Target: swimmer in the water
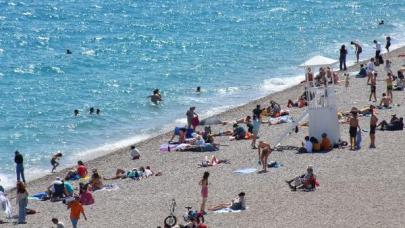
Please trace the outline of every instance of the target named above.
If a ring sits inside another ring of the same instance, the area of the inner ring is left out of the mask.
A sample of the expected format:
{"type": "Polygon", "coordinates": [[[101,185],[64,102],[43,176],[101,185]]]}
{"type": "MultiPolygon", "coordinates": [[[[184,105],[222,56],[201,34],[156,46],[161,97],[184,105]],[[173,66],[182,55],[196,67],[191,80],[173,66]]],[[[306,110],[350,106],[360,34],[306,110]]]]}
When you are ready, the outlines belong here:
{"type": "Polygon", "coordinates": [[[101,110],[97,108],[96,110],[96,114],[99,115],[100,115],[101,111],[101,110]]]}
{"type": "Polygon", "coordinates": [[[93,108],[95,107],[91,107],[89,111],[89,114],[94,114],[95,109],[93,108]]]}
{"type": "Polygon", "coordinates": [[[379,25],[384,25],[384,20],[381,20],[379,23],[379,25]]]}
{"type": "Polygon", "coordinates": [[[155,89],[153,92],[153,95],[147,97],[150,98],[151,102],[156,103],[154,104],[158,104],[158,102],[163,101],[161,97],[161,95],[159,91],[159,89],[155,89]]]}
{"type": "Polygon", "coordinates": [[[199,85],[196,90],[196,93],[200,93],[201,91],[201,87],[199,85]]]}
{"type": "Polygon", "coordinates": [[[72,53],[68,48],[66,51],[66,54],[72,54],[72,53]]]}
{"type": "Polygon", "coordinates": [[[79,110],[75,109],[74,111],[74,115],[77,116],[79,115],[79,110]]]}

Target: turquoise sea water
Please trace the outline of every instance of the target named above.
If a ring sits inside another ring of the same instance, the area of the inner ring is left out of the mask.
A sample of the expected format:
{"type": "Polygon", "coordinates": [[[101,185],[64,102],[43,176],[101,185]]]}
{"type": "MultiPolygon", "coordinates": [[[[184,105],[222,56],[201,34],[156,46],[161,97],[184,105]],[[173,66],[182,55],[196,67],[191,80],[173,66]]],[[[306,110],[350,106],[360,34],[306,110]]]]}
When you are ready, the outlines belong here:
{"type": "MultiPolygon", "coordinates": [[[[359,1],[323,1],[317,0],[291,1],[211,1],[107,1],[96,0],[84,1],[69,0],[53,1],[0,1],[0,176],[4,185],[11,186],[14,182],[13,152],[18,149],[25,155],[26,173],[31,177],[49,172],[49,158],[52,153],[59,150],[67,156],[62,159],[65,164],[71,164],[85,154],[91,156],[145,138],[162,130],[184,123],[185,111],[191,105],[195,105],[200,114],[209,115],[246,102],[297,83],[304,71],[296,66],[317,53],[337,59],[339,46],[345,43],[348,47],[351,40],[358,40],[364,45],[363,59],[371,55],[373,38],[384,42],[385,35],[391,35],[394,46],[404,42],[405,22],[405,4],[402,0],[380,1],[369,0],[359,1]],[[154,88],[161,88],[165,102],[159,106],[152,106],[146,98],[154,88]],[[87,114],[89,107],[101,108],[102,116],[91,116],[87,114]],[[196,86],[202,86],[203,93],[198,95],[193,92],[196,86]],[[73,117],[73,109],[81,110],[81,117],[73,117]],[[383,26],[377,25],[381,18],[387,23],[383,26]],[[66,56],[65,49],[69,49],[74,53],[66,56]]],[[[349,49],[349,55],[353,59],[353,49],[349,49]]]]}

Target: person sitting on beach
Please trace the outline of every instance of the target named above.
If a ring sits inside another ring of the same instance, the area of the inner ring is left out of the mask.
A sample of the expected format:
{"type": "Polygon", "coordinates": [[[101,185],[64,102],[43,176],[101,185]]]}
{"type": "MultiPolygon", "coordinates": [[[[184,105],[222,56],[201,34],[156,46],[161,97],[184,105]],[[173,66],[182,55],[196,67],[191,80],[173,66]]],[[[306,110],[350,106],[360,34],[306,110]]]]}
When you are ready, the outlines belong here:
{"type": "Polygon", "coordinates": [[[380,109],[384,108],[388,109],[391,108],[390,105],[392,102],[391,98],[387,96],[386,97],[386,93],[383,93],[382,96],[382,98],[379,106],[376,106],[380,109]]]}
{"type": "Polygon", "coordinates": [[[82,178],[86,177],[88,173],[87,170],[86,166],[84,164],[80,159],[77,163],[78,165],[77,170],[77,174],[82,178]]]}
{"type": "Polygon", "coordinates": [[[94,191],[102,189],[104,187],[102,181],[102,179],[97,170],[98,169],[93,169],[92,172],[93,172],[91,177],[88,183],[91,187],[92,191],[94,191]]]}
{"type": "Polygon", "coordinates": [[[231,203],[226,203],[220,204],[216,206],[210,208],[207,210],[213,211],[222,210],[220,209],[228,208],[232,210],[245,210],[246,208],[245,192],[240,192],[237,198],[231,200],[231,203]]]}
{"type": "Polygon", "coordinates": [[[245,139],[246,135],[246,133],[245,129],[241,126],[237,125],[239,124],[234,124],[233,127],[234,128],[233,131],[233,135],[234,139],[239,140],[245,139]]]}
{"type": "Polygon", "coordinates": [[[313,147],[312,151],[315,152],[319,152],[321,149],[320,144],[317,138],[313,137],[310,137],[310,141],[312,144],[312,149],[313,147]]]}
{"type": "Polygon", "coordinates": [[[320,146],[321,151],[327,152],[332,150],[332,148],[333,148],[329,138],[328,138],[326,133],[323,133],[322,136],[322,138],[320,146]]]}
{"type": "Polygon", "coordinates": [[[140,153],[138,149],[137,149],[135,145],[132,145],[130,148],[130,155],[132,160],[140,159],[140,153]]]}
{"type": "Polygon", "coordinates": [[[47,188],[47,192],[50,197],[50,200],[53,202],[59,201],[66,197],[68,195],[65,188],[64,183],[60,178],[61,177],[56,177],[56,180],[47,188]]]}
{"type": "Polygon", "coordinates": [[[292,191],[296,191],[298,189],[313,190],[319,185],[316,179],[316,177],[313,171],[313,167],[312,166],[308,166],[307,171],[306,173],[291,180],[286,181],[292,191]],[[294,185],[292,185],[292,182],[294,182],[294,185]]]}
{"type": "Polygon", "coordinates": [[[333,84],[331,83],[338,84],[339,82],[339,77],[337,73],[332,71],[330,67],[328,65],[326,73],[328,80],[329,78],[328,84],[333,84]]]}
{"type": "Polygon", "coordinates": [[[271,100],[270,103],[270,116],[272,117],[276,117],[280,116],[281,109],[280,104],[279,104],[273,100],[271,100]]]}
{"type": "Polygon", "coordinates": [[[288,108],[295,107],[302,108],[308,105],[307,104],[307,103],[303,97],[302,96],[295,102],[291,101],[293,100],[288,100],[287,108],[288,106],[288,108]]]}
{"type": "Polygon", "coordinates": [[[186,135],[186,131],[188,130],[184,127],[175,127],[173,134],[170,140],[169,139],[169,144],[180,144],[185,143],[186,135]],[[177,136],[178,136],[178,140],[177,142],[173,142],[173,139],[177,136]]]}
{"type": "Polygon", "coordinates": [[[384,120],[380,122],[377,126],[378,127],[382,127],[379,129],[383,130],[394,131],[400,130],[403,130],[404,126],[403,120],[402,116],[401,118],[397,118],[396,115],[392,115],[392,117],[390,121],[390,123],[386,123],[388,122],[384,120]]]}
{"type": "Polygon", "coordinates": [[[94,204],[95,201],[93,196],[90,190],[88,184],[80,183],[79,186],[79,199],[82,205],[90,205],[94,204]]]}
{"type": "Polygon", "coordinates": [[[50,162],[52,166],[52,168],[51,172],[53,173],[55,170],[58,165],[59,167],[59,163],[58,161],[63,155],[63,154],[59,152],[55,154],[52,157],[50,162]]]}
{"type": "Polygon", "coordinates": [[[399,91],[405,90],[404,89],[404,76],[401,71],[398,71],[398,74],[395,80],[396,80],[396,85],[394,86],[394,90],[399,91]]]}
{"type": "Polygon", "coordinates": [[[312,152],[313,148],[313,145],[311,141],[310,142],[310,138],[309,136],[305,136],[305,142],[302,142],[302,145],[305,149],[307,154],[308,153],[312,153],[313,151],[312,152]]]}
{"type": "Polygon", "coordinates": [[[148,96],[149,99],[150,97],[150,101],[155,104],[159,104],[157,103],[163,101],[160,93],[159,89],[156,89],[154,90],[152,95],[148,96]]]}
{"type": "Polygon", "coordinates": [[[210,161],[206,155],[206,157],[204,161],[202,162],[200,166],[203,167],[214,166],[218,164],[224,163],[226,164],[230,164],[229,160],[224,159],[222,160],[216,159],[218,158],[214,155],[213,154],[211,158],[210,161]]]}
{"type": "Polygon", "coordinates": [[[358,74],[357,73],[356,78],[363,78],[367,76],[367,69],[368,68],[364,67],[364,64],[360,64],[360,70],[358,74]]]}

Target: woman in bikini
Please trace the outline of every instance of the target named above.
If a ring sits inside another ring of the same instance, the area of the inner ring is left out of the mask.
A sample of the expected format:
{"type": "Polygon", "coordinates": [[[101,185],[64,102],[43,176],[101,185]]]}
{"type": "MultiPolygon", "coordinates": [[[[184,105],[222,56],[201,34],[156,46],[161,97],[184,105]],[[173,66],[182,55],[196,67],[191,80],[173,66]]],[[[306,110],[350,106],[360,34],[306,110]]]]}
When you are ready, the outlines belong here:
{"type": "Polygon", "coordinates": [[[201,212],[205,212],[205,207],[208,196],[208,182],[209,172],[204,172],[203,177],[199,183],[200,186],[201,184],[201,193],[202,201],[200,209],[201,212]]]}
{"type": "Polygon", "coordinates": [[[266,143],[262,141],[260,141],[258,146],[258,150],[259,160],[262,165],[262,170],[258,172],[261,173],[266,173],[267,171],[267,160],[272,151],[270,144],[266,143]]]}

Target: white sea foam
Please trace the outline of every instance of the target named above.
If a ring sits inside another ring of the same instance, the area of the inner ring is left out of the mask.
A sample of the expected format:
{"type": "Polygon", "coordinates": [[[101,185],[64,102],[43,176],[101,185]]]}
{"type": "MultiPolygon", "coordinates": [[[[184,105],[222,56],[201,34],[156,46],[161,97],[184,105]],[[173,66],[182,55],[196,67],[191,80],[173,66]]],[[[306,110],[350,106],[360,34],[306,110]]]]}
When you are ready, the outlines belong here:
{"type": "Polygon", "coordinates": [[[95,50],[89,49],[87,49],[83,51],[82,54],[82,55],[91,56],[95,56],[96,54],[95,50]]]}
{"type": "Polygon", "coordinates": [[[272,12],[284,12],[289,11],[285,8],[281,7],[277,7],[273,8],[269,11],[272,12]]]}
{"type": "Polygon", "coordinates": [[[302,81],[304,80],[304,75],[300,75],[291,77],[276,78],[265,79],[263,82],[261,89],[266,92],[275,92],[283,90],[298,84],[302,81]]]}
{"type": "Polygon", "coordinates": [[[29,64],[29,66],[25,68],[21,66],[14,69],[15,74],[16,73],[25,74],[34,74],[35,66],[34,64],[29,64]]]}
{"type": "Polygon", "coordinates": [[[55,72],[59,74],[64,74],[65,72],[58,67],[53,66],[53,67],[50,68],[55,72]]]}

